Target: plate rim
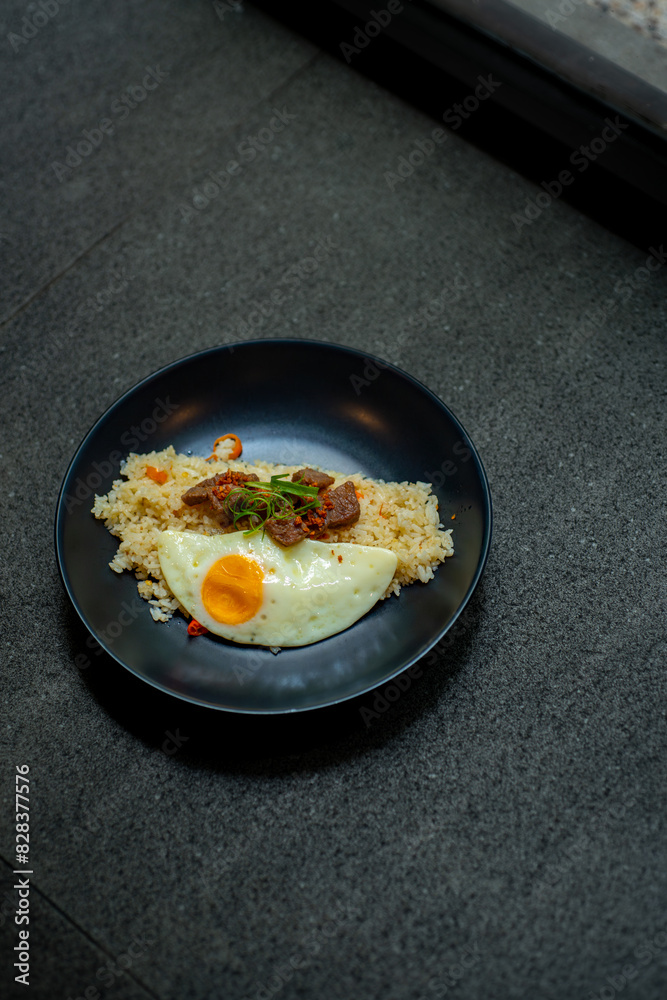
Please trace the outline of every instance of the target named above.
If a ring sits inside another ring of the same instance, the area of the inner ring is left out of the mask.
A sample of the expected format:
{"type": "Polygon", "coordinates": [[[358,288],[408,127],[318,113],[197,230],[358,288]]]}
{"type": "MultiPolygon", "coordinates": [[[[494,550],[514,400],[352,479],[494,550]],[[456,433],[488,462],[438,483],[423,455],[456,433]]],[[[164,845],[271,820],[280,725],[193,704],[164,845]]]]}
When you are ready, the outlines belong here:
{"type": "Polygon", "coordinates": [[[54,522],[54,545],[60,578],[70,602],[84,626],[107,655],[138,679],[161,692],[201,708],[247,716],[280,716],[315,711],[360,698],[390,682],[427,655],[442,639],[454,625],[470,601],[487,564],[493,532],[493,505],[487,473],[474,443],[462,423],[443,400],[419,379],[392,363],[360,349],[330,341],[324,341],[311,338],[260,338],[217,345],[180,357],[145,376],[118,396],[92,424],[77,446],[64,474],[57,497],[54,522]],[[427,647],[406,661],[388,677],[357,692],[330,699],[314,705],[273,709],[252,709],[213,704],[176,691],[138,672],[115,653],[106,642],[101,641],[94,627],[89,624],[70,585],[60,542],[60,536],[65,510],[63,500],[66,484],[81,452],[98,427],[129,397],[152,380],[196,359],[242,347],[276,344],[297,347],[305,345],[330,349],[378,364],[383,369],[390,369],[422,392],[445,413],[462,434],[471,450],[482,488],[484,513],[484,526],[482,548],[475,573],[463,598],[451,619],[439,631],[427,647]]]}

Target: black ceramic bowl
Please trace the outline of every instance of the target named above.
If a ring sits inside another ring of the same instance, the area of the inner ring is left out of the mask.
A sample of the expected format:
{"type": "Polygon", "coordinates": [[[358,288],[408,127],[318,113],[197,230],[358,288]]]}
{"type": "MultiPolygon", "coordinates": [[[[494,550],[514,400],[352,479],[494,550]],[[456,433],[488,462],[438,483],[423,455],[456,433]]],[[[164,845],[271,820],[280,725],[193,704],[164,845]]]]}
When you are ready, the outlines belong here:
{"type": "Polygon", "coordinates": [[[444,634],[466,605],[483,571],[491,538],[491,501],[485,472],[471,440],[448,408],[422,384],[400,370],[359,351],[321,342],[271,339],[211,349],[175,362],[143,380],[114,403],[92,428],[74,456],[62,486],[56,514],[56,551],[63,582],[79,615],[100,646],[131,672],[159,689],[201,705],[244,713],[282,713],[317,708],[356,696],[386,682],[423,656],[444,634]],[[154,622],[130,572],[118,576],[107,567],[119,543],[90,512],[94,495],[106,493],[117,476],[120,462],[130,451],[147,452],[173,445],[177,451],[208,455],[214,438],[231,430],[243,440],[243,459],[314,465],[391,481],[432,481],[445,525],[454,527],[455,555],[439,567],[429,584],[417,583],[381,603],[347,630],[309,646],[285,649],[277,655],[264,648],[238,645],[214,636],[190,638],[180,614],[166,624],[154,622]]]}

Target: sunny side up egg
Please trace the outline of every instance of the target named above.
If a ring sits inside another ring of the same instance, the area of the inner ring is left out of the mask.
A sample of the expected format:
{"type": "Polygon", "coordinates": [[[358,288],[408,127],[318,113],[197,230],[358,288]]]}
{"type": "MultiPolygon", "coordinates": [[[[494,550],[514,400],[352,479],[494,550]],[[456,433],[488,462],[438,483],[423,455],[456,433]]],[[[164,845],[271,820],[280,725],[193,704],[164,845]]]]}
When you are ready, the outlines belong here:
{"type": "Polygon", "coordinates": [[[309,644],[346,629],[370,610],[385,591],[395,572],[398,557],[388,549],[347,543],[326,543],[307,539],[286,549],[266,534],[244,535],[242,531],[210,536],[192,532],[163,531],[159,536],[158,551],[161,568],[169,588],[187,611],[209,631],[236,642],[269,646],[299,646],[309,644]]]}

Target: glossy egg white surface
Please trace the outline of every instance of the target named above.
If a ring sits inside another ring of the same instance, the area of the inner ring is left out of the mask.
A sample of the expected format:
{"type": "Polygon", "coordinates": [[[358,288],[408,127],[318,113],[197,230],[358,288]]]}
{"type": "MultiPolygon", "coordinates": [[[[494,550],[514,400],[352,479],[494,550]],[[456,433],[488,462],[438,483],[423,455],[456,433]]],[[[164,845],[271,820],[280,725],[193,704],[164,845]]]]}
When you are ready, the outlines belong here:
{"type": "Polygon", "coordinates": [[[236,642],[270,646],[299,646],[312,643],[346,629],[369,611],[384,593],[395,573],[397,556],[387,549],[348,543],[329,543],[308,539],[286,548],[261,532],[246,536],[242,531],[208,536],[193,532],[163,531],[159,537],[158,551],[161,568],[170,589],[186,610],[209,631],[236,642]],[[202,588],[212,567],[229,556],[243,556],[252,570],[256,609],[248,620],[235,624],[218,620],[210,614],[202,599],[202,588]]]}

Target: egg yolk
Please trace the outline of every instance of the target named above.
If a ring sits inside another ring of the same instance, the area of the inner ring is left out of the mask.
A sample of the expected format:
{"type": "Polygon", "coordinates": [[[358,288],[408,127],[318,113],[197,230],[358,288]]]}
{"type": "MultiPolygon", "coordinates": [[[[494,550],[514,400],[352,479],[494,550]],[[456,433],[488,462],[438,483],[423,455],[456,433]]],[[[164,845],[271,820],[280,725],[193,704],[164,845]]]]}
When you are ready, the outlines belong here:
{"type": "Polygon", "coordinates": [[[219,559],[211,566],[204,579],[201,591],[202,600],[206,610],[216,621],[229,625],[236,625],[248,621],[256,615],[262,604],[262,595],[263,571],[257,562],[245,556],[230,554],[219,559]]]}

